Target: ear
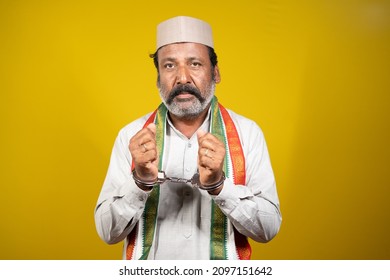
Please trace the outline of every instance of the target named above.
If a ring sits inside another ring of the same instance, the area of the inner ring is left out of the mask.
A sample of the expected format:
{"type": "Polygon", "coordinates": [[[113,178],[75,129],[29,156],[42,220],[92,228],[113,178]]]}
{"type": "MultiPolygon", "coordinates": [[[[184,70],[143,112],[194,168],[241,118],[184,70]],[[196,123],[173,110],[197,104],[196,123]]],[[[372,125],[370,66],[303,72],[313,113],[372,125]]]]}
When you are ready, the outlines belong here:
{"type": "Polygon", "coordinates": [[[215,65],[214,70],[214,79],[215,83],[218,83],[216,84],[220,83],[221,79],[221,78],[218,65],[215,65]]]}

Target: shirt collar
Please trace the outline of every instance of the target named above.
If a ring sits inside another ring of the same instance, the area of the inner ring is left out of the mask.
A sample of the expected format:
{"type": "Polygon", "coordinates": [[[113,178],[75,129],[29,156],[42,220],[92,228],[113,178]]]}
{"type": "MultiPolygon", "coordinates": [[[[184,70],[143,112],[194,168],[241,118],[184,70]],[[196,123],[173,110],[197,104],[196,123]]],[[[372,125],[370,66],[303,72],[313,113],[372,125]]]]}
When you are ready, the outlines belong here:
{"type": "MultiPolygon", "coordinates": [[[[201,129],[202,130],[206,132],[209,132],[210,126],[211,111],[211,107],[210,105],[205,119],[202,124],[198,129],[197,131],[201,129]]],[[[168,124],[177,135],[184,139],[188,140],[188,138],[175,128],[169,116],[168,111],[167,112],[168,116],[167,117],[167,122],[168,124]]],[[[196,137],[196,131],[191,137],[191,139],[195,137],[196,137]]]]}

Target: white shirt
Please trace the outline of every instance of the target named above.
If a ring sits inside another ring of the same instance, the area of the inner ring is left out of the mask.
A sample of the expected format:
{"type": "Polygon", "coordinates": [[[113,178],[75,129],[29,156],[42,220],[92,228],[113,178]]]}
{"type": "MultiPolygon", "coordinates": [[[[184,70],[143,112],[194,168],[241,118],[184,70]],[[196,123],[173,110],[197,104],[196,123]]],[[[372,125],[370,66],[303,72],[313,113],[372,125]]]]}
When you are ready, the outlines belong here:
{"type": "MultiPolygon", "coordinates": [[[[204,191],[186,184],[165,183],[160,186],[160,194],[155,238],[148,259],[209,259],[211,204],[211,199],[213,199],[237,230],[242,234],[249,237],[258,242],[267,242],[273,238],[279,230],[282,218],[279,207],[279,202],[273,173],[265,140],[261,129],[252,121],[233,112],[228,110],[238,131],[242,145],[246,162],[246,186],[234,185],[229,178],[225,180],[223,188],[219,195],[213,196],[204,191]]],[[[114,145],[108,170],[98,201],[95,212],[95,221],[98,234],[107,244],[113,244],[125,240],[123,258],[125,258],[126,238],[141,217],[149,192],[142,191],[134,182],[131,175],[131,155],[128,149],[129,141],[143,126],[150,115],[149,114],[125,126],[119,133],[114,145]]],[[[196,133],[189,139],[177,130],[168,119],[162,167],[167,176],[185,178],[190,179],[197,170],[198,141],[196,133]]],[[[208,131],[209,125],[209,115],[201,127],[204,131],[208,131]]],[[[238,255],[231,253],[227,256],[231,259],[236,259],[238,255]]],[[[228,227],[229,235],[234,235],[232,227],[228,227]]],[[[235,248],[231,248],[230,252],[235,252],[235,248]]]]}

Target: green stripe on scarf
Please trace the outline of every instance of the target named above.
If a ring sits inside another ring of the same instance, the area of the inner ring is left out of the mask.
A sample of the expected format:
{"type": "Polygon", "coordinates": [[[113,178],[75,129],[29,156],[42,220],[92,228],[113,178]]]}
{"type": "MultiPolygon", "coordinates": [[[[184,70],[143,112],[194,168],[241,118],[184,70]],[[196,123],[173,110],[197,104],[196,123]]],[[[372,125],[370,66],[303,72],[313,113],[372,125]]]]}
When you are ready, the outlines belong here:
{"type": "MultiPolygon", "coordinates": [[[[211,232],[210,241],[210,259],[215,260],[227,259],[227,250],[226,246],[227,234],[227,219],[220,209],[215,203],[212,199],[211,216],[211,223],[210,234],[211,232]]],[[[226,151],[223,170],[228,178],[227,158],[228,152],[223,122],[219,111],[218,102],[215,96],[212,101],[211,108],[211,115],[210,132],[226,145],[226,151]]]]}
{"type": "MultiPolygon", "coordinates": [[[[148,257],[151,247],[153,243],[154,235],[156,225],[158,210],[159,195],[160,189],[157,184],[153,189],[146,203],[144,211],[143,245],[142,254],[140,259],[145,261],[148,257]]],[[[160,171],[162,168],[162,164],[164,145],[165,128],[166,126],[167,109],[165,105],[161,104],[157,110],[155,121],[156,127],[156,142],[157,148],[159,155],[159,162],[158,167],[160,171]]]]}

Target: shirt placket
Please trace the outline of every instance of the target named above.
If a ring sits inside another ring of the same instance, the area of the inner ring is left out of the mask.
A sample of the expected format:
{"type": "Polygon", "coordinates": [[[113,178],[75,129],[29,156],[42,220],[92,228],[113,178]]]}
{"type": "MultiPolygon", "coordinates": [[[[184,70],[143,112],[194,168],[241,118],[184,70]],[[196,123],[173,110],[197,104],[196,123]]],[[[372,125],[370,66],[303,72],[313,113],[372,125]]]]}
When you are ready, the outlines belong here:
{"type": "MultiPolygon", "coordinates": [[[[192,228],[194,224],[193,217],[193,190],[191,186],[187,186],[183,188],[183,206],[182,210],[183,210],[182,220],[183,230],[183,234],[186,239],[190,238],[192,234],[192,228]]],[[[184,152],[183,163],[183,178],[191,178],[196,171],[196,161],[197,163],[196,154],[197,154],[195,145],[193,144],[194,140],[187,140],[184,152]]]]}

